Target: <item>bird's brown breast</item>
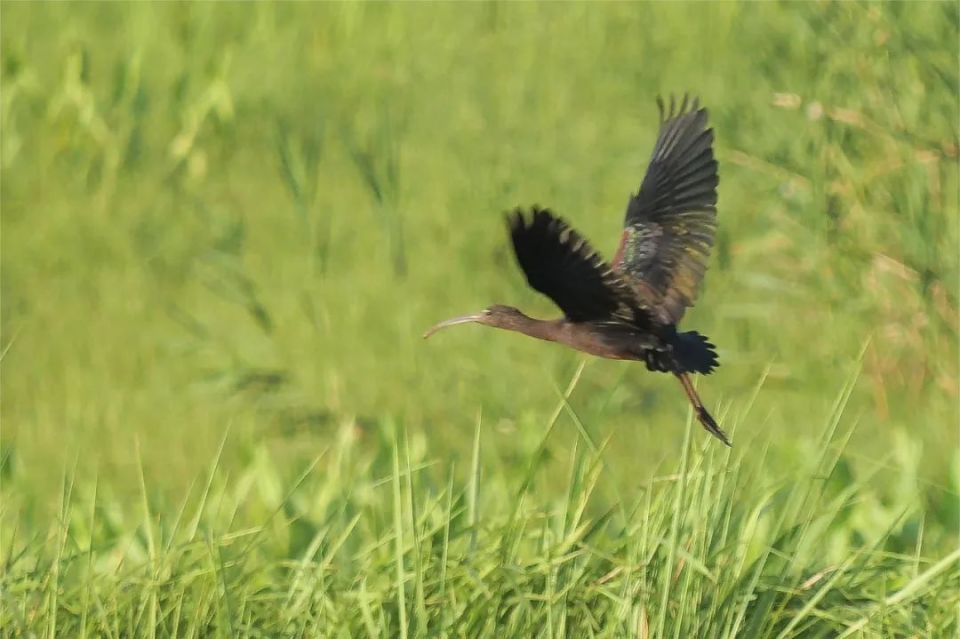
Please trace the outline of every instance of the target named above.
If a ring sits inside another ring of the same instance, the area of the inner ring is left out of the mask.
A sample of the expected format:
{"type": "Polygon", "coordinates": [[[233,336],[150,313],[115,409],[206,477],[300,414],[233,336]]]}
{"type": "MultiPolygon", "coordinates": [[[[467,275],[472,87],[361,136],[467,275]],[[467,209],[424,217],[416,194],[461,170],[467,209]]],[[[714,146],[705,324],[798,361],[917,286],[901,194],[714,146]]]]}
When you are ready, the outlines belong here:
{"type": "Polygon", "coordinates": [[[557,341],[565,344],[574,349],[602,358],[621,360],[637,360],[642,359],[641,353],[646,348],[654,345],[644,343],[653,337],[648,335],[643,337],[626,327],[607,324],[579,323],[564,321],[558,327],[557,341]]]}

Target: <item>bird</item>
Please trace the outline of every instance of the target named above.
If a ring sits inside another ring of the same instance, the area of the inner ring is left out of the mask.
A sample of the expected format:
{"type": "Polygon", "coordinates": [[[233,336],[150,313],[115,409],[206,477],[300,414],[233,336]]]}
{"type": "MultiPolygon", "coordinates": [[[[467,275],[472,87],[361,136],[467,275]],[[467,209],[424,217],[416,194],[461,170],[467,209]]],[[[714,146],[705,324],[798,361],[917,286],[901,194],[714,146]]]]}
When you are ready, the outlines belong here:
{"type": "Polygon", "coordinates": [[[705,407],[692,382],[691,374],[710,374],[720,365],[715,345],[697,331],[678,331],[678,325],[688,308],[694,304],[715,237],[719,179],[707,109],[700,106],[698,98],[684,95],[679,102],[672,95],[668,105],[658,96],[659,129],[652,156],[638,191],[629,198],[619,245],[611,262],[606,262],[581,234],[547,208],[533,207],[528,211],[517,208],[505,215],[516,260],[530,286],[553,301],[564,316],[550,320],[533,319],[512,306],[495,304],[478,313],[459,316],[437,323],[424,334],[424,339],[443,329],[460,324],[477,323],[557,343],[605,359],[642,361],[650,371],[673,374],[679,381],[702,427],[729,447],[732,442],[705,407]]]}

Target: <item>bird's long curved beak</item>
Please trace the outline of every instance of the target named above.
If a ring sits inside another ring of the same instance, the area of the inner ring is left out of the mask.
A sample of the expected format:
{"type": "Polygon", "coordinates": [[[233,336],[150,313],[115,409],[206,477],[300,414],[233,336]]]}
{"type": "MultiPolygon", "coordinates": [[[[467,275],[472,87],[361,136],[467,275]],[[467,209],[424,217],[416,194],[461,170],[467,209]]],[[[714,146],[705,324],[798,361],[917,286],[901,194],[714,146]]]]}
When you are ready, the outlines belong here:
{"type": "Polygon", "coordinates": [[[427,339],[435,333],[445,328],[452,326],[466,323],[479,322],[482,320],[482,314],[471,314],[467,315],[459,316],[439,322],[424,333],[423,338],[427,339]]]}

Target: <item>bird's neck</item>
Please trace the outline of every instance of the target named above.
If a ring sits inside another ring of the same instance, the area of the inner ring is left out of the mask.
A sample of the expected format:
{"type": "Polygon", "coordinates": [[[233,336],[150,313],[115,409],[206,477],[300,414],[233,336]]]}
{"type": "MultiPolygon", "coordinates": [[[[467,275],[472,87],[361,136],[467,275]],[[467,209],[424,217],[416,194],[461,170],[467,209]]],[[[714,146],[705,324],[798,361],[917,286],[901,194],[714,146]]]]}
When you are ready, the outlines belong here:
{"type": "Polygon", "coordinates": [[[499,326],[501,328],[521,333],[528,336],[547,341],[557,342],[562,341],[562,336],[564,327],[567,323],[565,319],[547,320],[536,319],[522,315],[513,322],[508,325],[499,326]]]}
{"type": "Polygon", "coordinates": [[[508,326],[500,326],[539,339],[564,344],[576,350],[600,357],[611,359],[637,359],[630,351],[636,340],[636,334],[629,332],[618,335],[586,323],[576,323],[563,318],[554,320],[539,320],[522,316],[508,326]]]}

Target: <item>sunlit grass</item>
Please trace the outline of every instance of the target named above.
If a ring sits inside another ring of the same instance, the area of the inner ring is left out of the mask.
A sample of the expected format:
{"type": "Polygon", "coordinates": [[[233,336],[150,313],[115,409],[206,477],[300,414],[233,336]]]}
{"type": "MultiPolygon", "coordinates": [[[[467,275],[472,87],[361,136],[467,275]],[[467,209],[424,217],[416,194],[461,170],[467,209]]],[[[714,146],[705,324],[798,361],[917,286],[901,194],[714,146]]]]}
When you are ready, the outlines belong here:
{"type": "MultiPolygon", "coordinates": [[[[565,479],[555,497],[547,498],[529,481],[546,470],[541,447],[524,461],[528,471],[523,479],[482,472],[479,451],[493,435],[480,422],[467,478],[459,481],[454,467],[416,454],[421,445],[402,429],[386,428],[382,437],[389,470],[384,476],[351,423],[342,425],[328,448],[301,469],[284,469],[268,454],[256,450],[250,463],[229,473],[218,455],[178,504],[158,510],[145,481],[140,481],[141,508],[119,518],[101,484],[79,494],[71,472],[64,480],[58,526],[48,538],[10,538],[5,555],[3,628],[15,635],[33,631],[74,636],[303,634],[358,636],[481,636],[506,633],[512,636],[837,636],[843,634],[947,636],[960,600],[958,552],[937,560],[918,541],[914,553],[884,553],[885,544],[917,510],[907,503],[883,520],[871,537],[855,540],[835,525],[861,511],[869,481],[848,483],[836,474],[851,428],[843,412],[852,383],[837,400],[837,416],[819,433],[823,453],[787,473],[757,474],[751,456],[691,441],[697,425],[688,418],[678,467],[631,488],[629,499],[612,503],[600,495],[615,480],[605,468],[606,449],[579,438],[562,464],[565,479]]],[[[540,428],[544,445],[566,409],[562,398],[550,423],[540,428]]]]}
{"type": "Polygon", "coordinates": [[[5,3],[2,7],[2,405],[0,540],[3,627],[49,635],[309,634],[330,627],[350,637],[383,634],[639,636],[939,636],[956,626],[959,457],[957,453],[958,147],[957,5],[953,3],[825,4],[304,4],[222,5],[5,3]],[[722,368],[698,382],[701,394],[735,438],[729,456],[690,423],[676,382],[627,363],[587,360],[562,348],[472,326],[423,343],[422,330],[438,319],[501,301],[548,317],[555,309],[525,286],[509,252],[500,212],[536,203],[556,209],[610,256],[628,194],[638,186],[656,131],[655,95],[693,90],[710,109],[721,173],[718,238],[701,298],[684,322],[718,343],[722,368]]]}

